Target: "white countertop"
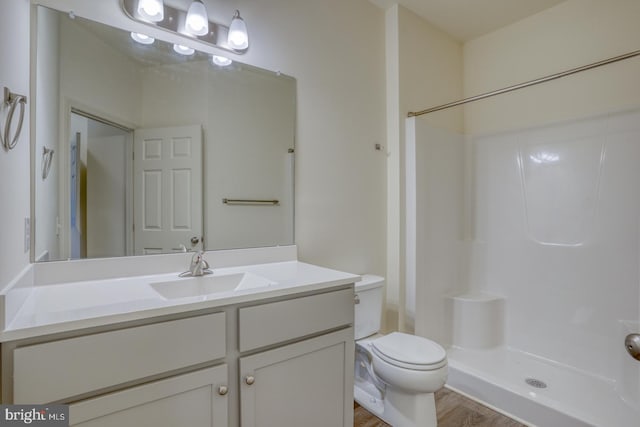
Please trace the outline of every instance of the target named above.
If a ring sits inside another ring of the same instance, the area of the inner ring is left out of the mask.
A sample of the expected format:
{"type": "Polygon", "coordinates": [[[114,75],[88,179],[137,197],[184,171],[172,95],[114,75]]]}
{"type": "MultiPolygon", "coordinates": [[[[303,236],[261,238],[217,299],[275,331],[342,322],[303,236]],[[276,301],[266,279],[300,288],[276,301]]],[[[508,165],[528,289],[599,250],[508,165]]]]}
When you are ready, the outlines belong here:
{"type": "Polygon", "coordinates": [[[41,285],[31,288],[28,296],[12,320],[0,334],[0,342],[36,337],[44,335],[115,324],[121,322],[236,304],[330,288],[360,281],[360,276],[329,269],[297,261],[287,261],[234,267],[214,268],[214,276],[244,272],[252,273],[269,280],[273,284],[267,287],[232,291],[174,299],[166,299],[152,288],[151,283],[177,280],[180,271],[169,273],[41,285]]]}

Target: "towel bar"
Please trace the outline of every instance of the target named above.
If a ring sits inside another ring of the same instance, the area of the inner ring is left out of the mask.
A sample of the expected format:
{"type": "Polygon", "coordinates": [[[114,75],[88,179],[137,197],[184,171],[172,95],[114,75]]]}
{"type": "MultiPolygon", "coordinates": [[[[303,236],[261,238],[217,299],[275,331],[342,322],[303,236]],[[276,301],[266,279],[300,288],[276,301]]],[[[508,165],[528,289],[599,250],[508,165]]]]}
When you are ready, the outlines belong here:
{"type": "Polygon", "coordinates": [[[279,200],[276,199],[272,200],[263,200],[241,199],[233,199],[223,198],[222,201],[224,204],[231,205],[279,205],[279,200]]]}

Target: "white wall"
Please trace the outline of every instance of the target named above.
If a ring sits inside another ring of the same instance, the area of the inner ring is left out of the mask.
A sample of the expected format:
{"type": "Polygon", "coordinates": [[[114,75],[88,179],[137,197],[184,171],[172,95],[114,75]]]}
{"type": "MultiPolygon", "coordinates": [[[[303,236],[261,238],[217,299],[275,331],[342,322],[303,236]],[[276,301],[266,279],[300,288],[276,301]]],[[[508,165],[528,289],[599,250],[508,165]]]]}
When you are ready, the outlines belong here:
{"type": "MultiPolygon", "coordinates": [[[[605,2],[598,0],[569,0],[533,16],[466,43],[464,47],[464,96],[471,96],[552,74],[637,50],[640,37],[640,3],[636,0],[614,0],[605,2]]],[[[640,71],[640,58],[632,59],[489,100],[467,105],[465,109],[465,131],[470,134],[476,134],[590,116],[634,106],[640,98],[640,85],[636,82],[640,71]]]]}
{"type": "Polygon", "coordinates": [[[238,2],[254,41],[247,58],[253,64],[294,76],[297,80],[296,199],[295,213],[296,217],[295,237],[301,260],[357,273],[369,272],[385,275],[386,177],[387,156],[373,148],[376,143],[385,145],[385,98],[384,13],[366,0],[342,1],[338,0],[322,1],[271,0],[238,2]]]}
{"type": "MultiPolygon", "coordinates": [[[[29,264],[29,253],[24,251],[24,218],[30,217],[30,142],[29,108],[27,108],[24,126],[18,143],[14,149],[8,152],[0,147],[0,199],[3,207],[0,211],[0,288],[4,286],[29,264]]],[[[17,93],[30,96],[29,86],[30,42],[29,32],[30,18],[28,0],[3,1],[0,7],[0,54],[0,89],[5,86],[17,93]]],[[[6,117],[6,107],[2,106],[0,110],[0,124],[3,129],[6,117]]],[[[26,106],[30,108],[31,98],[26,106]]]]}
{"type": "MultiPolygon", "coordinates": [[[[463,75],[463,47],[461,43],[435,27],[419,16],[405,8],[398,6],[399,32],[398,46],[400,54],[400,111],[402,122],[407,116],[407,112],[416,111],[458,99],[463,95],[462,79],[463,75]]],[[[462,129],[463,123],[463,115],[461,109],[453,109],[437,115],[436,123],[440,126],[458,131],[462,129]]],[[[432,120],[433,115],[422,117],[428,121],[432,120]]]]}

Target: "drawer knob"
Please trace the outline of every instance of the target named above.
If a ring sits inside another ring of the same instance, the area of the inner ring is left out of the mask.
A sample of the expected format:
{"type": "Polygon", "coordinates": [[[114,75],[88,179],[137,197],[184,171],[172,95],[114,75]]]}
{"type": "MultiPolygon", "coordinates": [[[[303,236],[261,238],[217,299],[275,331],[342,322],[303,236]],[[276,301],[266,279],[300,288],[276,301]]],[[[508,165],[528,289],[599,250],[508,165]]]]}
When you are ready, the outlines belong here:
{"type": "Polygon", "coordinates": [[[247,385],[251,385],[254,384],[255,380],[256,379],[252,376],[246,376],[245,378],[245,382],[247,385]]]}
{"type": "Polygon", "coordinates": [[[360,304],[360,299],[358,294],[355,294],[354,299],[354,304],[360,304]]]}
{"type": "Polygon", "coordinates": [[[223,396],[227,394],[228,392],[228,387],[223,385],[219,387],[218,390],[219,395],[223,396]]]}

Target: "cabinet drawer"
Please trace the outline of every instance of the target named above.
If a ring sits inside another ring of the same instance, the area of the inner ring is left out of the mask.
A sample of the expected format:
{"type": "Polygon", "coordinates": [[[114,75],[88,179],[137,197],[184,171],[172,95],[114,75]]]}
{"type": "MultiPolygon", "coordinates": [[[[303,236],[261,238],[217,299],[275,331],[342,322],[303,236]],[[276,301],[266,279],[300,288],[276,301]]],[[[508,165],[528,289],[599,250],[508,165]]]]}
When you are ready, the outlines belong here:
{"type": "Polygon", "coordinates": [[[316,295],[243,308],[239,309],[239,347],[242,352],[301,337],[343,326],[352,324],[354,316],[354,293],[352,289],[345,289],[316,295]]]}
{"type": "Polygon", "coordinates": [[[17,348],[13,353],[14,365],[14,403],[35,404],[62,400],[74,396],[224,357],[226,353],[225,324],[225,313],[207,315],[131,328],[17,348]]]}

